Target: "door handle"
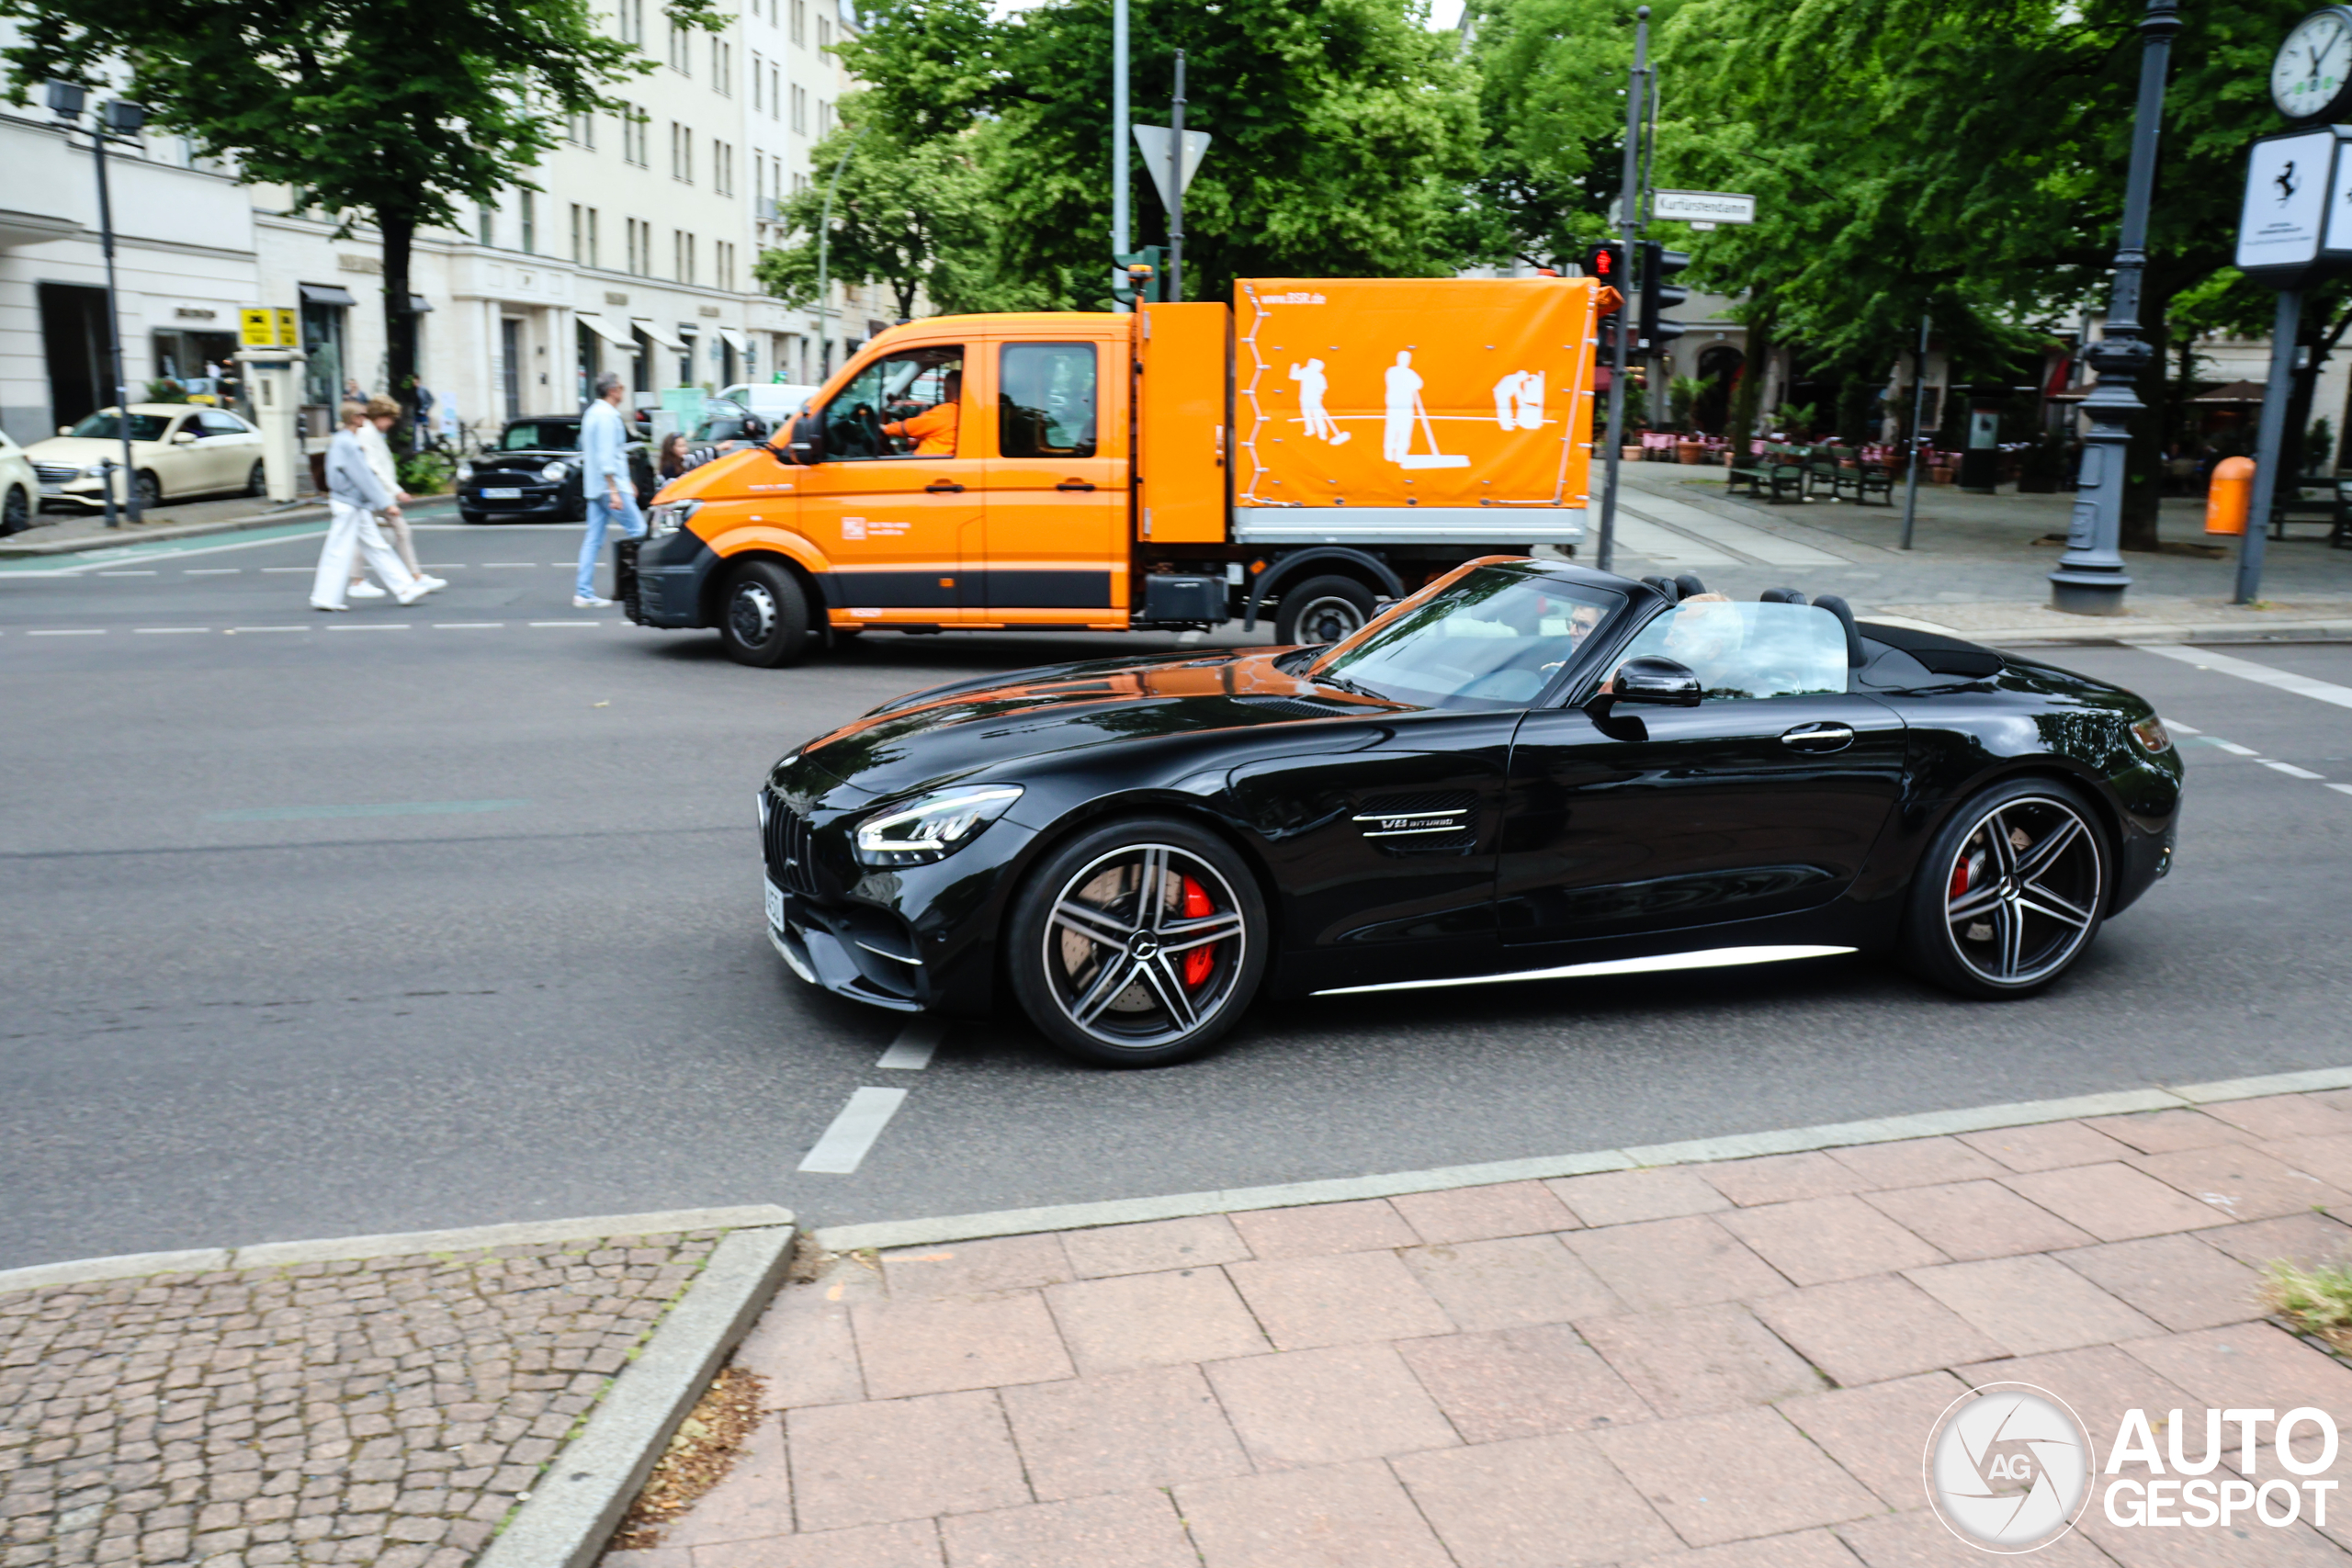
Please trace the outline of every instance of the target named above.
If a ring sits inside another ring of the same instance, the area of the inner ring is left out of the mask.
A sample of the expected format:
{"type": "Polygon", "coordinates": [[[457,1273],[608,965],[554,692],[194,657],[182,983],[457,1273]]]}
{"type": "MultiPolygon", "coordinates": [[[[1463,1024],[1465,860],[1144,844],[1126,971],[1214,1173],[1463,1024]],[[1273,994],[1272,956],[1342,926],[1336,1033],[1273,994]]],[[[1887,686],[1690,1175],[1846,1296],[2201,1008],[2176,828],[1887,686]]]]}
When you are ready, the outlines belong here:
{"type": "Polygon", "coordinates": [[[1054,488],[1060,491],[1092,491],[1097,488],[1093,483],[1080,479],[1070,478],[1062,480],[1054,488]]]}
{"type": "Polygon", "coordinates": [[[1795,750],[1812,752],[1833,752],[1852,745],[1856,732],[1849,726],[1834,723],[1816,723],[1795,727],[1783,733],[1781,739],[1784,745],[1795,750]]]}
{"type": "Polygon", "coordinates": [[[963,484],[949,479],[942,478],[934,479],[925,486],[926,491],[932,493],[952,493],[962,492],[966,488],[963,484]]]}

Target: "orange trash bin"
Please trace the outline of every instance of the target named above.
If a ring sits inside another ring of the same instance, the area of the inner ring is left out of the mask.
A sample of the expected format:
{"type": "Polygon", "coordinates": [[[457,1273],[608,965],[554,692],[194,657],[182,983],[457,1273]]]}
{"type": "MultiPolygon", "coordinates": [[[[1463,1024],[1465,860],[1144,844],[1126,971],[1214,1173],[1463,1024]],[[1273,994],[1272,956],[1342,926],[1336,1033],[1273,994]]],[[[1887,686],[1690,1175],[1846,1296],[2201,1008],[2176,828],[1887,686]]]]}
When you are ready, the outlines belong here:
{"type": "Polygon", "coordinates": [[[2243,536],[2245,531],[2256,464],[2250,458],[2235,457],[2223,459],[2216,465],[2210,481],[2204,532],[2213,536],[2243,536]]]}

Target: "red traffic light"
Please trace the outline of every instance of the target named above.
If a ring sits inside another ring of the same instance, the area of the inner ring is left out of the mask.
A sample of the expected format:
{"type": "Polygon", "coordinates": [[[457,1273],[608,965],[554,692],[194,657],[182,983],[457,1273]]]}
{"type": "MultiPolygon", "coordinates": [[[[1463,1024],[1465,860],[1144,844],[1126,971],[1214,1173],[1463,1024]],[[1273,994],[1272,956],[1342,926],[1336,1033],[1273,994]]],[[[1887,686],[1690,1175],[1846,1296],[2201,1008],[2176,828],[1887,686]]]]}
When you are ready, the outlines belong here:
{"type": "Polygon", "coordinates": [[[1589,249],[1583,260],[1583,269],[1586,275],[1615,289],[1621,294],[1624,292],[1625,265],[1625,248],[1621,244],[1596,244],[1589,249]]]}

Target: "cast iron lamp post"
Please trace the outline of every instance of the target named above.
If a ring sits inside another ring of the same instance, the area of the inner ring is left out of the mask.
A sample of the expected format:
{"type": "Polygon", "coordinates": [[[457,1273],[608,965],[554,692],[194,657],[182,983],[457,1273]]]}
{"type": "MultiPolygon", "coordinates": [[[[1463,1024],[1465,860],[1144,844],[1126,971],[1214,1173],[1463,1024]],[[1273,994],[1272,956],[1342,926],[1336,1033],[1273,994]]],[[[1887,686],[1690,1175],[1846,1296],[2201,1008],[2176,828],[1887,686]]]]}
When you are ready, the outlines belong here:
{"type": "Polygon", "coordinates": [[[2139,320],[2148,214],[2171,39],[2181,28],[2177,0],[2148,0],[2141,26],[2143,52],[2120,242],[2103,340],[2086,356],[2099,379],[2081,406],[2090,421],[2065,553],[2050,577],[2053,609],[2083,615],[2120,615],[2130,582],[2119,549],[2132,417],[2144,411],[2133,385],[2154,354],[2139,320]]]}
{"type": "MultiPolygon", "coordinates": [[[[142,130],[148,113],[142,105],[115,99],[105,106],[89,130],[96,165],[98,209],[106,278],[107,339],[117,394],[118,425],[121,446],[126,513],[134,525],[141,521],[130,431],[130,408],[119,321],[114,243],[105,152],[106,142],[110,134],[128,141],[142,130]]],[[[47,89],[48,107],[69,127],[79,124],[85,102],[85,89],[70,83],[51,82],[47,89]]],[[[115,521],[111,486],[102,485],[109,525],[115,521]]]]}

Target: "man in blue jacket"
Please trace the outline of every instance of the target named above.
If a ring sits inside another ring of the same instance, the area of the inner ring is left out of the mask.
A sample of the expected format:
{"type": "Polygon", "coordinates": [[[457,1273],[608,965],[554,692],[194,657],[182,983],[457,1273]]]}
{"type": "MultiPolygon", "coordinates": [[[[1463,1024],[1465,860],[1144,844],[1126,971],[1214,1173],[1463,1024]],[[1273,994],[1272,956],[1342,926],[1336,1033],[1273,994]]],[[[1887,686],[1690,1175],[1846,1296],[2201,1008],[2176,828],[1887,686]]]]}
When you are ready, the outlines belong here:
{"type": "Polygon", "coordinates": [[[612,602],[595,593],[595,569],[604,547],[607,528],[617,519],[624,537],[639,538],[646,533],[646,525],[639,510],[625,449],[628,435],[618,408],[625,393],[620,376],[607,371],[597,378],[594,399],[583,412],[580,436],[586,522],[579,559],[573,605],[578,608],[606,608],[612,602]]]}

